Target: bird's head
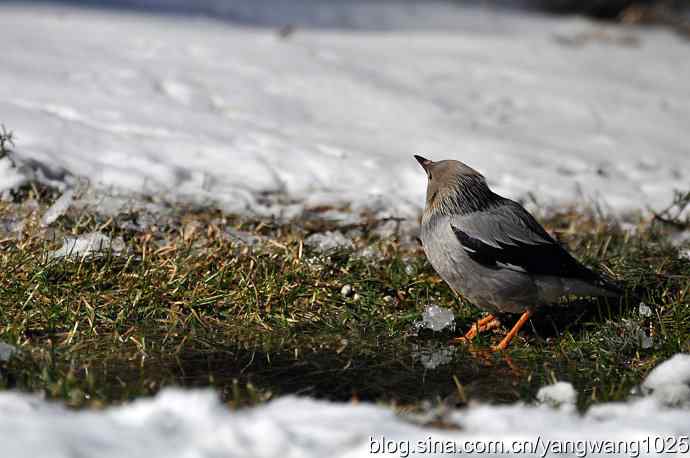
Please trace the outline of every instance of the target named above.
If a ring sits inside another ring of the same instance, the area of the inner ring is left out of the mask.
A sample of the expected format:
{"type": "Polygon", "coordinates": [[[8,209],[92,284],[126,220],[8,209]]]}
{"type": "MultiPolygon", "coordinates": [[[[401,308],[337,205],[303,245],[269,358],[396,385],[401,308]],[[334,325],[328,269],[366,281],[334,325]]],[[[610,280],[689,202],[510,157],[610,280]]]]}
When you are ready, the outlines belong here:
{"type": "Polygon", "coordinates": [[[478,172],[460,161],[452,160],[446,160],[435,162],[415,154],[415,158],[426,172],[428,180],[427,184],[425,212],[440,211],[444,213],[462,213],[489,205],[495,195],[489,189],[483,176],[478,172]]]}

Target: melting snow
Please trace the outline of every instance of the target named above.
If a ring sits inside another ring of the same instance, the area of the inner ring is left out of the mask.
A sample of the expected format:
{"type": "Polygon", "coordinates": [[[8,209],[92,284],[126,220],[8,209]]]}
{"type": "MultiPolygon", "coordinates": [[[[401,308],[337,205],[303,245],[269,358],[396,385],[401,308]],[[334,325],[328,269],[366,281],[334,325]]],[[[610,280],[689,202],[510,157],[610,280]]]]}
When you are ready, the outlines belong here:
{"type": "Polygon", "coordinates": [[[643,393],[650,394],[655,398],[669,405],[677,405],[690,403],[690,354],[677,354],[653,369],[642,385],[643,393]]]}
{"type": "Polygon", "coordinates": [[[574,407],[577,401],[577,394],[573,386],[567,382],[558,382],[541,388],[537,394],[537,400],[542,403],[555,407],[559,407],[562,406],[568,408],[574,407]]]}
{"type": "Polygon", "coordinates": [[[305,245],[319,252],[328,252],[340,249],[353,249],[354,245],[352,241],[346,237],[339,231],[328,231],[330,232],[312,234],[304,240],[305,245]]]}
{"type": "Polygon", "coordinates": [[[0,159],[0,191],[4,196],[6,191],[17,188],[25,183],[26,179],[12,164],[7,158],[0,159]]]}
{"type": "MultiPolygon", "coordinates": [[[[499,446],[511,451],[516,441],[543,456],[576,456],[578,452],[559,454],[554,447],[564,441],[620,441],[626,449],[610,455],[627,456],[647,438],[687,435],[690,414],[688,410],[666,408],[654,398],[638,399],[624,403],[608,403],[595,406],[581,416],[575,410],[517,404],[506,406],[473,405],[465,409],[452,411],[445,418],[459,429],[438,429],[411,424],[396,415],[389,408],[368,404],[342,404],[287,396],[257,407],[234,411],[221,404],[212,391],[165,389],[154,398],[137,400],[128,404],[99,411],[72,411],[29,395],[10,392],[0,392],[0,454],[17,458],[54,458],[84,456],[143,458],[230,457],[363,457],[382,450],[396,451],[392,456],[404,456],[404,448],[432,442],[451,443],[460,446],[468,441],[480,445],[490,439],[501,441],[499,446]]],[[[679,380],[673,373],[679,368],[689,375],[688,354],[669,359],[652,373],[649,382],[657,386],[665,376],[670,383],[679,380]]],[[[541,397],[571,404],[576,395],[569,384],[562,383],[541,389],[541,397]]],[[[445,456],[441,453],[428,453],[423,456],[445,456]]],[[[503,453],[486,453],[495,457],[503,453]]]]}
{"type": "Polygon", "coordinates": [[[43,226],[48,226],[54,222],[68,210],[73,201],[75,191],[71,189],[64,192],[53,204],[46,212],[43,217],[41,222],[43,226]]]}
{"type": "Polygon", "coordinates": [[[66,237],[62,247],[50,254],[52,258],[79,257],[83,257],[103,255],[106,250],[116,254],[121,252],[124,248],[124,243],[121,238],[113,239],[104,234],[97,232],[85,234],[76,237],[66,237]]]}

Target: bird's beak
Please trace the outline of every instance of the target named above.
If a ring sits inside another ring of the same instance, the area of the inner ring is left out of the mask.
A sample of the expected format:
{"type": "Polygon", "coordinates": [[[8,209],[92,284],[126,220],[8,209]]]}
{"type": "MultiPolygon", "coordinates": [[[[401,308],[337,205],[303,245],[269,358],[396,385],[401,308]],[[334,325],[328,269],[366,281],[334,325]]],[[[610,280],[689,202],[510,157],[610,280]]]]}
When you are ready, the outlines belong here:
{"type": "Polygon", "coordinates": [[[414,157],[424,169],[426,171],[428,171],[428,167],[434,162],[423,157],[418,155],[414,155],[414,157]]]}

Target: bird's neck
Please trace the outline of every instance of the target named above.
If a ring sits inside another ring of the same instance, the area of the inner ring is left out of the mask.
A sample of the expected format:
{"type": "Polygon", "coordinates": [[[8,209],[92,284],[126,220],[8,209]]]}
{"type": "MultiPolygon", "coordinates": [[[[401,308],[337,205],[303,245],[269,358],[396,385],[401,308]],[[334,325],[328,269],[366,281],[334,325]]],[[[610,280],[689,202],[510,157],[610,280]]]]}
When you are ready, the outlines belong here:
{"type": "Polygon", "coordinates": [[[495,206],[503,200],[500,196],[492,192],[486,184],[484,178],[479,175],[473,175],[469,176],[461,176],[454,180],[436,200],[427,206],[426,212],[436,213],[448,216],[469,214],[474,212],[486,210],[495,206]]]}

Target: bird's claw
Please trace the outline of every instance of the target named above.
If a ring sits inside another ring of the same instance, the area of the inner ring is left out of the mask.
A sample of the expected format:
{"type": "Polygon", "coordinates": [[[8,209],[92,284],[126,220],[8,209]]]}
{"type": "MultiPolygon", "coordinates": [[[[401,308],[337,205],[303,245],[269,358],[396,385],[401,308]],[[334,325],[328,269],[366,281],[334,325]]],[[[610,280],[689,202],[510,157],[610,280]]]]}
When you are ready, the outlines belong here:
{"type": "Polygon", "coordinates": [[[450,342],[450,344],[454,345],[461,344],[469,344],[471,343],[471,339],[464,336],[458,336],[460,337],[453,338],[450,342]]]}

